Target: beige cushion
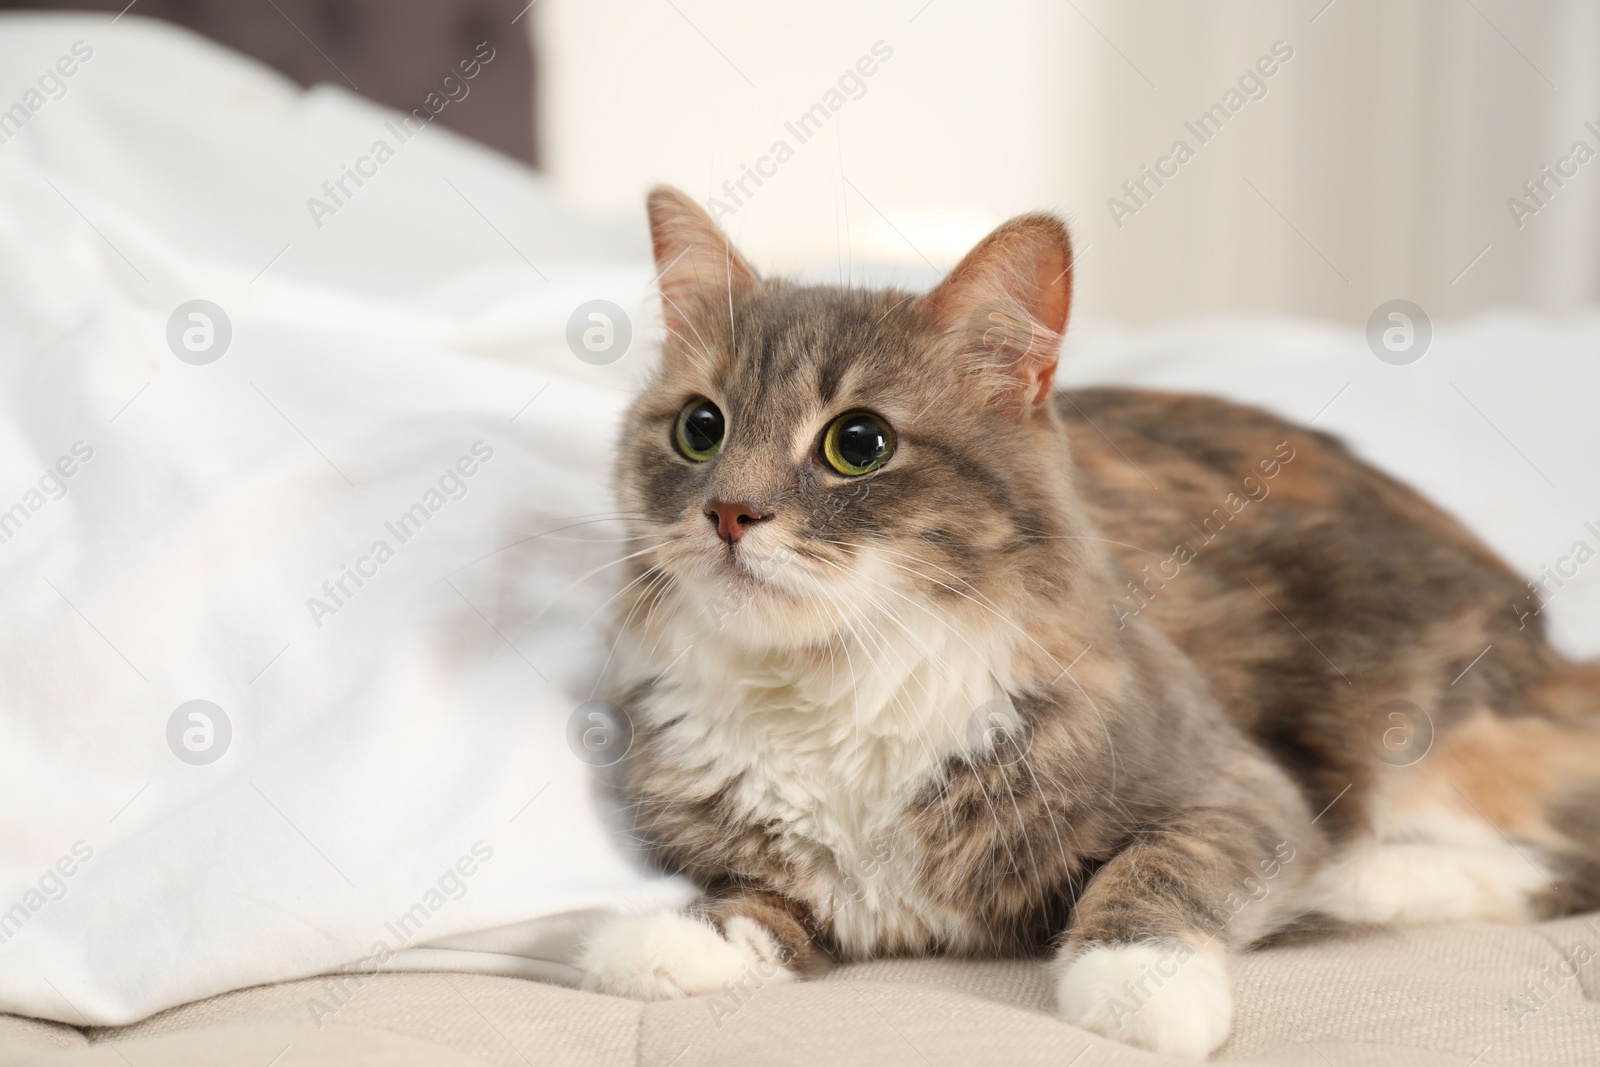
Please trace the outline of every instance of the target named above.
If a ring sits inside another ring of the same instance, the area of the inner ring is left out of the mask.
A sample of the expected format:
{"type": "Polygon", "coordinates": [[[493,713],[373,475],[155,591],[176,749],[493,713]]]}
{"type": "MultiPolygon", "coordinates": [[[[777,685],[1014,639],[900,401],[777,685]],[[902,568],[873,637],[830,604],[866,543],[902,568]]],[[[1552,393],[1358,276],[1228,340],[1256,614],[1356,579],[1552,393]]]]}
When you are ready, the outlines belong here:
{"type": "Polygon", "coordinates": [[[0,1015],[0,1063],[9,1063],[5,1056],[18,1050],[47,1050],[85,1046],[88,1042],[86,1036],[77,1029],[58,1023],[12,1016],[0,1015]]]}
{"type": "MultiPolygon", "coordinates": [[[[1184,1062],[1139,1053],[1067,1026],[1049,1013],[1050,987],[1038,962],[898,960],[844,967],[816,983],[769,984],[738,1001],[707,998],[647,1005],[526,981],[463,975],[386,973],[340,995],[323,978],[248,989],[172,1009],[130,1027],[83,1030],[27,1020],[0,1018],[0,1067],[92,1064],[245,1067],[288,1067],[331,1064],[556,1064],[673,1067],[747,1062],[879,1066],[988,1063],[1063,1067],[1087,1048],[1082,1067],[1184,1062]],[[312,1021],[318,1003],[333,1013],[312,1021]]],[[[1282,1067],[1345,1065],[1592,1065],[1600,1060],[1600,917],[1529,926],[1455,925],[1353,937],[1255,952],[1241,960],[1234,983],[1239,1008],[1233,1036],[1216,1059],[1282,1067]]]]}

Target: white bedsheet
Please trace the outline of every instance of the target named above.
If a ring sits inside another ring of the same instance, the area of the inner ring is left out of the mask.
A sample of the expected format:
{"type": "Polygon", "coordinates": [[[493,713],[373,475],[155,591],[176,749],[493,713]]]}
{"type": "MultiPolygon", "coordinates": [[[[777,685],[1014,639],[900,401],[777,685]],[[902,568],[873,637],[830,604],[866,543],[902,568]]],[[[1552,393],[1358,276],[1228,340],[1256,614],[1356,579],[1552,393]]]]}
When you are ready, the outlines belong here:
{"type": "MultiPolygon", "coordinates": [[[[0,514],[20,503],[27,515],[0,548],[0,1011],[108,1025],[242,985],[323,972],[366,956],[364,967],[472,968],[558,979],[592,910],[682,900],[688,887],[638,870],[567,730],[605,657],[603,612],[620,546],[606,521],[555,531],[612,509],[605,483],[616,417],[653,336],[642,230],[585,220],[527,171],[436,129],[418,137],[319,229],[304,200],[372,141],[389,115],[334,88],[301,93],[274,75],[183,34],[129,18],[0,17],[0,108],[82,39],[94,54],[0,151],[0,514]],[[611,299],[634,314],[635,347],[611,369],[580,364],[563,339],[570,311],[593,298],[611,299]],[[227,353],[207,366],[179,361],[165,339],[172,309],[196,297],[223,306],[233,326],[227,353]],[[191,766],[169,748],[169,719],[193,699],[222,707],[233,735],[221,759],[191,766]],[[325,589],[382,539],[394,553],[335,603],[325,589]],[[434,490],[438,506],[405,543],[387,526],[434,490]]],[[[1593,400],[1600,391],[1600,314],[1562,321],[1508,312],[1438,328],[1432,351],[1413,367],[1380,364],[1356,330],[1284,321],[1210,321],[1143,331],[1074,331],[1062,379],[1200,389],[1252,401],[1349,437],[1362,452],[1432,493],[1526,570],[1557,562],[1580,539],[1600,550],[1600,493],[1593,400]]],[[[1548,610],[1566,649],[1600,651],[1600,563],[1580,566],[1548,610]]]]}

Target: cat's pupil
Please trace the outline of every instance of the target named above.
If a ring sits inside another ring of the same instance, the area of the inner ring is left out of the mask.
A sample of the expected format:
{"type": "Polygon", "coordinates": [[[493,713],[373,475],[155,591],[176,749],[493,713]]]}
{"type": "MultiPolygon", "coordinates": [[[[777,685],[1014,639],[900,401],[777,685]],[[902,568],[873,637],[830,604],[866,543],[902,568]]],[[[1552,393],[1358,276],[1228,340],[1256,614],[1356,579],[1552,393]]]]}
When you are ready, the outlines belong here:
{"type": "Polygon", "coordinates": [[[883,428],[876,420],[866,416],[858,416],[848,420],[840,426],[837,432],[835,446],[840,457],[853,466],[859,468],[871,467],[888,449],[888,439],[883,428]]]}
{"type": "Polygon", "coordinates": [[[687,446],[697,452],[707,452],[715,448],[722,441],[725,431],[723,416],[719,409],[711,402],[703,401],[692,409],[684,419],[683,433],[687,446]]]}

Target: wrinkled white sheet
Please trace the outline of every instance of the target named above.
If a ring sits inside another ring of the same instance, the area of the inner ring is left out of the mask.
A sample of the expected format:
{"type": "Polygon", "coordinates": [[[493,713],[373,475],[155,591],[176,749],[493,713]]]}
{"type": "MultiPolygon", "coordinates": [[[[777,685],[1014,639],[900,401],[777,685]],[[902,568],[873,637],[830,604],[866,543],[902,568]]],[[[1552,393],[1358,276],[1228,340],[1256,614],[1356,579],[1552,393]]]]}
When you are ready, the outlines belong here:
{"type": "MultiPolygon", "coordinates": [[[[358,966],[473,969],[568,980],[570,951],[595,909],[680,900],[687,888],[638,870],[567,730],[605,659],[603,611],[620,546],[605,485],[615,419],[653,337],[642,229],[586,221],[528,172],[438,129],[417,137],[319,229],[304,201],[379,136],[389,115],[334,88],[307,91],[180,32],[127,18],[0,16],[0,106],[10,105],[80,39],[95,52],[0,150],[0,514],[22,506],[0,547],[0,1011],[109,1025],[238,986],[358,966]],[[634,317],[633,349],[609,369],[580,364],[563,338],[572,309],[593,298],[613,299],[634,317]],[[228,351],[206,366],[178,360],[165,337],[172,310],[193,298],[221,305],[233,325],[228,351]],[[169,719],[193,699],[223,708],[232,738],[214,763],[184,763],[169,744],[169,719]],[[420,502],[429,518],[404,541],[387,525],[420,502]],[[369,574],[331,602],[346,564],[369,574]],[[394,557],[362,563],[383,540],[394,557]]],[[[1061,378],[1198,389],[1252,401],[1347,436],[1365,454],[1432,493],[1527,571],[1554,564],[1580,539],[1600,550],[1600,487],[1592,399],[1600,394],[1600,315],[1559,322],[1511,312],[1438,328],[1431,352],[1409,368],[1380,364],[1356,330],[1271,320],[1186,323],[1149,331],[1074,331],[1061,378]]],[[[1579,567],[1549,608],[1565,648],[1600,651],[1600,562],[1579,567]]]]}
{"type": "MultiPolygon", "coordinates": [[[[0,551],[0,1011],[109,1024],[223,990],[524,921],[458,964],[561,978],[581,910],[680,899],[684,889],[635,870],[591,797],[593,770],[568,748],[568,717],[592,691],[612,570],[579,580],[617,553],[605,475],[623,393],[567,350],[566,318],[583,301],[606,297],[638,314],[652,272],[642,257],[607,263],[604,228],[579,228],[527,172],[436,129],[420,134],[319,231],[304,206],[329,166],[380,136],[388,115],[334,89],[302,94],[277,77],[186,37],[136,20],[0,18],[0,71],[40,71],[82,39],[95,53],[0,152],[0,518],[17,504],[0,551]],[[231,321],[232,343],[215,363],[184,363],[167,345],[168,316],[196,297],[222,306],[231,321]],[[169,748],[169,717],[192,699],[220,706],[233,734],[220,760],[190,766],[169,748]]],[[[438,949],[369,966],[452,966],[438,949]]]]}

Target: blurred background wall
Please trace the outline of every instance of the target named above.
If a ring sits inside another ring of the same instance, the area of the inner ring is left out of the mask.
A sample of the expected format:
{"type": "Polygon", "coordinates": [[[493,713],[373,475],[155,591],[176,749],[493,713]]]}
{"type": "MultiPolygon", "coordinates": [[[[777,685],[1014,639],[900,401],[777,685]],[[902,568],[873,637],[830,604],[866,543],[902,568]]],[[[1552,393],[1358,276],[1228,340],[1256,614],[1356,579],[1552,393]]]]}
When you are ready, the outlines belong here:
{"type": "Polygon", "coordinates": [[[532,64],[526,0],[0,0],[0,9],[98,11],[160,19],[180,24],[267,64],[303,84],[332,83],[404,112],[420,106],[481,42],[495,49],[493,67],[470,88],[479,101],[471,108],[444,108],[438,121],[526,162],[537,163],[532,64]]]}
{"type": "Polygon", "coordinates": [[[642,239],[642,195],[653,182],[672,181],[707,203],[762,267],[821,277],[930,282],[989,228],[1013,213],[1045,207],[1069,215],[1078,247],[1078,320],[1140,321],[1206,313],[1262,312],[1364,322],[1379,303],[1409,298],[1437,319],[1508,304],[1561,312],[1600,302],[1600,4],[1592,0],[813,0],[791,4],[717,0],[60,0],[0,0],[0,7],[94,8],[171,19],[265,61],[304,83],[327,81],[408,111],[481,39],[501,52],[471,108],[449,108],[441,121],[544,170],[577,204],[611,214],[642,239]]]}
{"type": "Polygon", "coordinates": [[[1079,316],[1136,321],[1196,313],[1269,312],[1363,322],[1380,302],[1407,297],[1438,318],[1510,303],[1561,312],[1600,301],[1600,159],[1579,158],[1600,152],[1600,5],[1588,0],[1217,0],[908,0],[755,5],[731,0],[543,0],[535,7],[544,165],[570,195],[600,209],[629,209],[652,181],[673,181],[703,200],[719,197],[781,139],[795,151],[722,220],[761,264],[833,277],[882,263],[930,277],[1007,214],[1045,206],[1070,215],[1079,249],[1079,316]],[[785,125],[821,101],[877,42],[892,50],[804,144],[785,125]],[[1187,127],[1214,106],[1235,104],[1218,130],[1187,127]],[[1179,165],[1171,151],[1181,139],[1194,153],[1179,165]],[[1143,167],[1174,172],[1159,187],[1143,167]]]}

